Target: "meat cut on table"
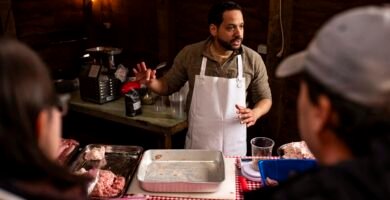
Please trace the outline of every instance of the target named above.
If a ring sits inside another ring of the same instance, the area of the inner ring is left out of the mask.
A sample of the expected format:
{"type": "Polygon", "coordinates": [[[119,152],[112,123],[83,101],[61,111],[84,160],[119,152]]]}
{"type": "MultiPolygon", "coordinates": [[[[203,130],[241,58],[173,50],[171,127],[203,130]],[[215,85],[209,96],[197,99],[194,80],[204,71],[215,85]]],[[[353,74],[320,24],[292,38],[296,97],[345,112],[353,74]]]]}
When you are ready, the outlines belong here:
{"type": "Polygon", "coordinates": [[[100,170],[99,177],[97,182],[91,194],[91,196],[105,197],[114,197],[121,193],[124,187],[125,183],[125,179],[123,176],[119,176],[115,175],[112,171],[108,170],[100,170]]]}

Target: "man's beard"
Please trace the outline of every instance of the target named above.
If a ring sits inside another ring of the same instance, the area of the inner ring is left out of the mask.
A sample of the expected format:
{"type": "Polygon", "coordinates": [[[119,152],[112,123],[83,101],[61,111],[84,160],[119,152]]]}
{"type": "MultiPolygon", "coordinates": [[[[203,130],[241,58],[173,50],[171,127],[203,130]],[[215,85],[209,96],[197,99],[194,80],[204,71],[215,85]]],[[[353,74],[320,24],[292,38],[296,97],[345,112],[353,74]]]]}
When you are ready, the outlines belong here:
{"type": "Polygon", "coordinates": [[[240,37],[236,37],[230,41],[228,42],[223,40],[218,37],[217,36],[217,40],[220,45],[225,49],[228,50],[233,50],[231,51],[239,49],[241,47],[242,41],[243,39],[240,37]],[[238,40],[240,40],[240,46],[238,47],[233,47],[233,45],[231,43],[236,40],[240,39],[238,40]]]}

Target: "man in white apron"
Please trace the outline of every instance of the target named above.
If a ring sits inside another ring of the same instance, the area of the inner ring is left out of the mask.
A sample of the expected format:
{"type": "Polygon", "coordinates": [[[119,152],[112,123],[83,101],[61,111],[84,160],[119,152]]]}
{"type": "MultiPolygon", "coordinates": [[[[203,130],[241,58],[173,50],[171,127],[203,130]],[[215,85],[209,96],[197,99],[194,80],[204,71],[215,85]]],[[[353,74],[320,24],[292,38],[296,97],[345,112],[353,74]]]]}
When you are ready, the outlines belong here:
{"type": "Polygon", "coordinates": [[[245,156],[247,147],[246,127],[253,125],[258,119],[269,111],[272,103],[266,68],[259,54],[246,46],[242,45],[244,26],[243,18],[240,6],[233,2],[221,2],[213,6],[210,11],[208,20],[211,37],[206,40],[184,47],[175,58],[172,68],[161,79],[156,79],[156,71],[147,68],[144,62],[137,65],[137,69],[133,69],[137,79],[143,82],[153,91],[161,95],[168,95],[179,90],[188,80],[189,86],[189,92],[187,98],[187,106],[189,127],[184,148],[199,149],[208,149],[219,150],[229,156],[245,156]],[[254,108],[246,108],[246,92],[251,93],[254,108]]]}

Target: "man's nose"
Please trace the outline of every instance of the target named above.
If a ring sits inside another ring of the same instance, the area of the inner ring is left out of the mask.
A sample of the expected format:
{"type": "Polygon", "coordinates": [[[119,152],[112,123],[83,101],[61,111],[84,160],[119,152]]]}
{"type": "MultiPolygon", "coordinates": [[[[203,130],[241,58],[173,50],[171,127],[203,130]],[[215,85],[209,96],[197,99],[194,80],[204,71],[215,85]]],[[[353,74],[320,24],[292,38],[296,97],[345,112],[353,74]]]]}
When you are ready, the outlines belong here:
{"type": "Polygon", "coordinates": [[[234,34],[235,37],[239,36],[242,37],[243,31],[244,30],[240,28],[236,28],[234,34]]]}

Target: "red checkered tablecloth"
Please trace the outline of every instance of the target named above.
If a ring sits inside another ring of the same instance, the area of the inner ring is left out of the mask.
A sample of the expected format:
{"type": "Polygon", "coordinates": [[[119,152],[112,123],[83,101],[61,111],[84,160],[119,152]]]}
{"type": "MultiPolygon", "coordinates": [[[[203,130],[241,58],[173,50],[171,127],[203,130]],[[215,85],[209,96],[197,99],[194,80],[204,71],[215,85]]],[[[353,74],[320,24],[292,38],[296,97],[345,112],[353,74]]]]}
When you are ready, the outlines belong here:
{"type": "MultiPolygon", "coordinates": [[[[147,198],[145,199],[152,200],[199,200],[199,198],[188,198],[178,197],[158,196],[147,196],[147,198]]],[[[236,185],[236,200],[243,200],[243,191],[240,184],[239,180],[239,176],[241,175],[239,170],[236,170],[236,175],[235,179],[236,185]]],[[[254,190],[261,187],[262,184],[259,182],[249,181],[251,180],[246,179],[247,185],[249,191],[254,190]]],[[[236,158],[236,164],[238,164],[240,159],[243,158],[253,158],[251,157],[234,157],[232,158],[236,158]]],[[[270,157],[266,159],[278,159],[275,157],[270,157]]]]}

